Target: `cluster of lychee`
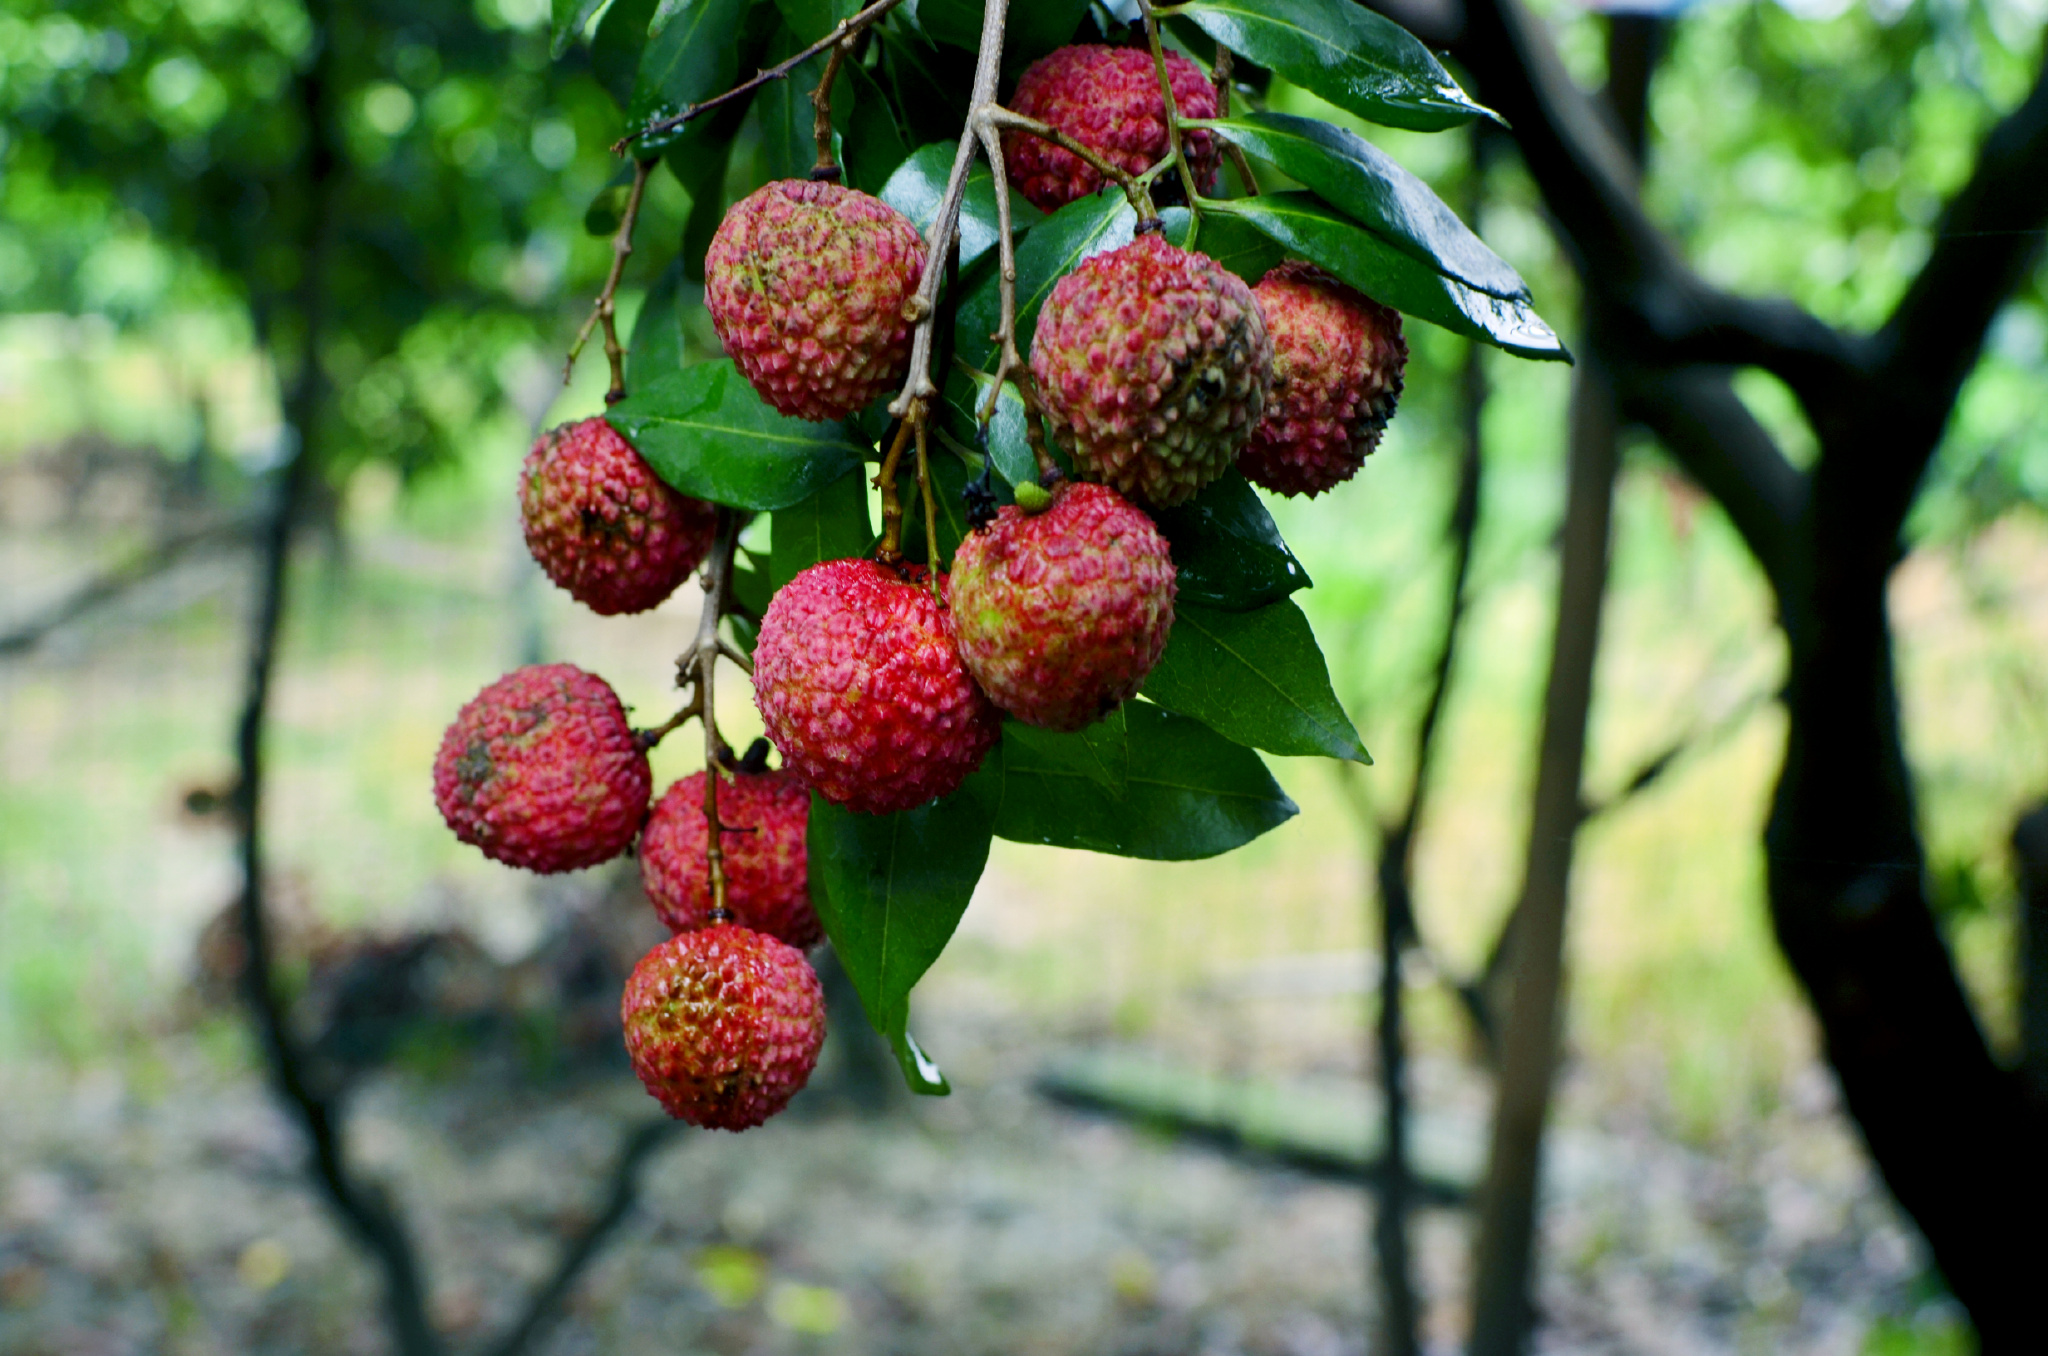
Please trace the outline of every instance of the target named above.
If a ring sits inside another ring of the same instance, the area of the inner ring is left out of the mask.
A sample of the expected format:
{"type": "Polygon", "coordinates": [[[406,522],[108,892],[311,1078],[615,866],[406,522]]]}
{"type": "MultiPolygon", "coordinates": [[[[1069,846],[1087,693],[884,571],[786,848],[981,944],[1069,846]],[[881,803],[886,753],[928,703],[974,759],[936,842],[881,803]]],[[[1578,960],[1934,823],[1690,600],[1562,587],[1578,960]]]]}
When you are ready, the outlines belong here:
{"type": "MultiPolygon", "coordinates": [[[[1175,565],[1148,511],[1180,504],[1232,467],[1284,494],[1316,494],[1352,476],[1375,445],[1399,395],[1405,354],[1397,315],[1307,264],[1283,263],[1252,288],[1213,260],[1149,232],[1084,262],[1054,287],[1039,316],[1029,362],[1038,410],[1075,476],[1029,485],[959,545],[948,576],[894,559],[829,559],[800,572],[769,601],[754,648],[755,699],[782,769],[713,768],[677,782],[653,806],[648,744],[605,681],[565,663],[522,668],[490,685],[464,708],[445,735],[435,767],[436,802],[457,836],[504,863],[546,873],[583,868],[638,848],[646,894],[673,935],[636,966],[622,998],[626,1045],[641,1080],[671,1114],[698,1125],[740,1130],[775,1114],[806,1081],[823,1041],[823,992],[802,951],[822,935],[808,892],[805,846],[810,792],[860,814],[903,812],[958,789],[998,741],[1004,716],[1054,731],[1079,731],[1136,694],[1163,652],[1174,617],[1175,565]],[[726,908],[713,907],[705,778],[717,776],[726,908]]],[[[885,202],[834,182],[770,182],[731,208],[706,256],[705,303],[728,356],[769,406],[802,420],[842,420],[891,392],[905,379],[927,258],[916,227],[885,202]]],[[[554,582],[601,615],[643,612],[665,601],[713,550],[717,510],[672,490],[603,418],[591,418],[545,433],[525,459],[519,497],[530,552],[554,582]]],[[[1023,74],[1012,103],[1133,173],[1166,154],[1166,113],[1149,53],[1085,45],[1056,51],[1023,74]]],[[[1006,172],[1034,204],[1051,211],[1104,187],[1097,169],[1058,145],[1014,133],[1005,144],[1006,172]]],[[[1214,116],[1217,94],[1192,60],[1169,56],[1170,87],[1183,117],[1214,116]]],[[[1212,133],[1196,131],[1182,142],[1196,184],[1212,189],[1221,157],[1212,133]]]]}

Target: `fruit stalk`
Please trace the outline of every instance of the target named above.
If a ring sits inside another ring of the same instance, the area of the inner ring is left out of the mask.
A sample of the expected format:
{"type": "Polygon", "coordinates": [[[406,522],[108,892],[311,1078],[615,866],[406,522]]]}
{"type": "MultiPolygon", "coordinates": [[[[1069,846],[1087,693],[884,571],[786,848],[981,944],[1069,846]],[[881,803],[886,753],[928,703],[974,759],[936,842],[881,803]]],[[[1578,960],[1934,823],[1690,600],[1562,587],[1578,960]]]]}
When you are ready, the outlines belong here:
{"type": "Polygon", "coordinates": [[[695,696],[704,731],[706,772],[703,802],[707,835],[707,870],[711,899],[710,922],[730,921],[722,839],[723,828],[718,809],[718,786],[728,750],[718,730],[715,713],[715,671],[718,658],[725,649],[718,634],[728,599],[740,517],[733,509],[720,508],[717,542],[702,572],[704,599],[690,658],[694,666],[695,696]]]}
{"type": "Polygon", "coordinates": [[[1170,160],[1175,166],[1181,179],[1191,214],[1190,236],[1185,248],[1193,248],[1195,234],[1199,228],[1199,192],[1191,169],[1182,148],[1179,116],[1155,13],[1151,0],[1138,0],[1138,6],[1156,69],[1163,102],[1170,160]]]}
{"type": "Polygon", "coordinates": [[[817,147],[817,163],[809,174],[812,180],[837,182],[841,177],[841,170],[834,155],[832,142],[831,101],[832,93],[842,62],[853,54],[854,39],[850,36],[833,45],[824,72],[811,97],[814,113],[814,136],[817,147]]]}
{"type": "Polygon", "coordinates": [[[625,397],[624,352],[616,332],[614,300],[626,263],[633,250],[632,240],[647,182],[657,161],[648,158],[635,161],[635,175],[619,225],[612,242],[613,260],[608,276],[588,318],[583,324],[569,350],[564,369],[564,386],[572,380],[575,363],[594,329],[601,324],[604,336],[604,350],[610,365],[611,380],[606,397],[607,406],[615,404],[625,397]]]}

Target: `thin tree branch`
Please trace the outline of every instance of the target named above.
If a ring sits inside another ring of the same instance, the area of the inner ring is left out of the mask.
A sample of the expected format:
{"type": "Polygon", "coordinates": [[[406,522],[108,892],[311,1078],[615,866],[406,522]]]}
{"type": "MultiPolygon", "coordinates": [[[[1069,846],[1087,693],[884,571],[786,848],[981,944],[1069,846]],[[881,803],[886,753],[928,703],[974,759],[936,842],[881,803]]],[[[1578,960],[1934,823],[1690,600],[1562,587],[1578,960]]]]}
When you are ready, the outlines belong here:
{"type": "Polygon", "coordinates": [[[590,313],[570,346],[564,365],[563,382],[566,387],[573,378],[575,364],[594,329],[601,325],[604,337],[604,348],[610,367],[610,383],[606,397],[607,405],[616,404],[625,397],[624,351],[618,339],[615,321],[615,296],[627,262],[633,251],[633,236],[647,183],[656,160],[642,159],[635,162],[634,179],[612,243],[613,259],[606,279],[590,313]]]}

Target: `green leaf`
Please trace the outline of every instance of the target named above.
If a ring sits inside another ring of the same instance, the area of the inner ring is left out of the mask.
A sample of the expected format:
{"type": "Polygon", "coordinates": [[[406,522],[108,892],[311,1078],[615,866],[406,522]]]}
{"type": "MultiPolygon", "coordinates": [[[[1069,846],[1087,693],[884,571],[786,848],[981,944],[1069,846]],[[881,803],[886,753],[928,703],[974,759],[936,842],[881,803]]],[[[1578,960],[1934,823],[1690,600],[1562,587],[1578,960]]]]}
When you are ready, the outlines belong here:
{"type": "Polygon", "coordinates": [[[706,137],[692,136],[670,147],[662,159],[689,196],[690,202],[682,236],[681,260],[685,276],[690,282],[702,283],[707,247],[724,214],[723,188],[734,144],[732,138],[716,136],[721,119],[713,114],[705,131],[713,135],[706,137]]]}
{"type": "Polygon", "coordinates": [[[1369,121],[1419,131],[1436,131],[1460,125],[1477,116],[1497,116],[1470,99],[1426,46],[1400,26],[1348,0],[1195,0],[1170,11],[1193,20],[1213,39],[1330,102],[1369,121]]]}
{"type": "MultiPolygon", "coordinates": [[[[753,0],[662,0],[653,18],[628,107],[627,126],[636,130],[719,93],[736,83],[737,53],[736,41],[753,0]]],[[[635,153],[652,156],[680,138],[685,129],[679,128],[635,140],[635,153]]]]}
{"type": "Polygon", "coordinates": [[[1170,242],[1181,248],[1190,248],[1190,237],[1194,238],[1194,246],[1248,283],[1255,285],[1272,268],[1285,259],[1285,251],[1250,223],[1234,217],[1210,213],[1203,219],[1198,234],[1193,230],[1191,213],[1184,207],[1169,207],[1161,211],[1164,233],[1170,242]]]}
{"type": "MultiPolygon", "coordinates": [[[[1005,71],[1015,71],[1071,41],[1088,7],[1088,0],[1031,0],[1027,3],[1012,3],[1007,20],[1003,55],[1005,71]]],[[[978,51],[985,7],[980,0],[920,0],[917,16],[928,34],[935,40],[969,51],[978,51]]]]}
{"type": "Polygon", "coordinates": [[[771,512],[795,504],[857,467],[870,449],[852,440],[841,424],[809,422],[781,415],[765,404],[727,358],[691,366],[659,379],[612,408],[606,417],[666,482],[684,494],[737,508],[771,512]]]}
{"type": "Polygon", "coordinates": [[[1366,763],[1372,761],[1334,693],[1323,656],[1305,616],[1292,601],[1284,600],[1253,611],[1237,613],[1178,603],[1166,651],[1142,688],[1143,695],[1163,707],[1198,720],[1234,742],[1284,755],[1320,755],[1366,763]]]}
{"type": "Polygon", "coordinates": [[[552,59],[560,59],[572,43],[583,31],[604,0],[552,0],[551,13],[551,38],[550,51],[552,59]]]}
{"type": "MultiPolygon", "coordinates": [[[[1013,383],[1005,381],[989,425],[988,454],[999,476],[1011,486],[1038,478],[1037,463],[1028,443],[1022,399],[1013,383]]],[[[968,447],[975,447],[978,436],[978,414],[992,380],[991,374],[954,368],[945,385],[943,413],[947,430],[968,447]]]]}
{"type": "Polygon", "coordinates": [[[777,8],[802,45],[808,45],[827,36],[838,23],[850,18],[862,8],[861,0],[775,0],[777,8]]]}
{"type": "Polygon", "coordinates": [[[843,156],[848,183],[862,191],[879,195],[891,174],[910,153],[885,88],[861,64],[849,62],[842,71],[853,87],[853,109],[843,140],[843,156]]]}
{"type": "Polygon", "coordinates": [[[875,538],[868,511],[864,468],[849,473],[824,486],[803,501],[775,511],[772,520],[769,584],[778,591],[800,572],[821,561],[861,556],[875,538]]]}
{"type": "Polygon", "coordinates": [[[942,1095],[949,1090],[943,1076],[908,1034],[909,993],[949,942],[986,864],[992,830],[1004,797],[1003,752],[998,748],[955,794],[918,808],[892,815],[870,816],[843,810],[813,793],[807,839],[814,897],[823,926],[859,995],[872,1025],[891,1041],[913,1091],[942,1095]]]}
{"type": "Polygon", "coordinates": [[[665,376],[682,371],[684,344],[679,297],[682,281],[682,260],[678,258],[670,263],[647,293],[634,323],[625,360],[627,390],[634,390],[652,384],[665,376]]]}
{"type": "MultiPolygon", "coordinates": [[[[1066,205],[1033,229],[1017,249],[1016,316],[1018,351],[1028,356],[1037,316],[1056,282],[1086,258],[1131,242],[1137,217],[1121,193],[1105,192],[1066,205]]],[[[976,369],[993,370],[996,346],[988,337],[997,330],[1000,319],[999,283],[993,271],[963,297],[956,322],[956,345],[960,356],[976,369]]]]}
{"type": "MultiPolygon", "coordinates": [[[[952,557],[968,531],[963,492],[972,477],[979,474],[979,465],[970,470],[962,457],[935,442],[930,451],[930,465],[939,548],[938,560],[941,571],[950,570],[952,557]]],[[[899,471],[899,491],[905,513],[902,550],[906,560],[925,561],[923,503],[915,478],[914,456],[906,455],[899,471]]]]}
{"type": "Polygon", "coordinates": [[[1244,612],[1276,602],[1312,583],[1282,538],[1267,509],[1242,475],[1232,469],[1184,505],[1153,512],[1154,521],[1169,541],[1177,572],[1177,603],[1244,612]]]}
{"type": "Polygon", "coordinates": [[[742,554],[735,564],[732,580],[732,600],[742,620],[760,617],[764,613],[773,591],[768,570],[762,568],[762,562],[742,554]]]}
{"type": "MultiPolygon", "coordinates": [[[[630,183],[620,181],[616,174],[614,180],[594,195],[584,213],[582,225],[586,235],[602,238],[614,235],[622,221],[626,204],[630,195],[630,183]]],[[[626,170],[625,174],[629,179],[632,171],[626,170]]]]}
{"type": "MultiPolygon", "coordinates": [[[[953,143],[930,143],[911,154],[888,178],[878,196],[908,218],[927,239],[939,212],[958,146],[953,143]]],[[[959,228],[960,268],[965,271],[997,244],[999,233],[999,219],[992,175],[985,163],[977,161],[970,171],[960,211],[959,228]]],[[[1013,232],[1022,233],[1044,217],[1039,210],[1013,194],[1011,205],[1013,232]]]]}
{"type": "Polygon", "coordinates": [[[1474,289],[1505,299],[1528,301],[1529,289],[1517,272],[1485,245],[1425,183],[1356,133],[1316,119],[1256,112],[1234,119],[1199,123],[1269,163],[1404,252],[1474,289]]]}
{"type": "Polygon", "coordinates": [[[1229,742],[1200,723],[1139,701],[1123,707],[1127,730],[1127,770],[1125,791],[1119,796],[1103,783],[1100,748],[1092,745],[1089,732],[1058,734],[1006,721],[1002,751],[1007,781],[994,832],[1005,840],[1088,850],[1148,860],[1189,860],[1214,856],[1235,849],[1298,813],[1253,751],[1229,742]]]}
{"type": "MultiPolygon", "coordinates": [[[[828,57],[821,53],[795,66],[785,79],[767,82],[753,97],[759,120],[759,166],[763,180],[804,179],[817,164],[815,112],[810,95],[820,80],[828,57]]],[[[765,55],[766,65],[779,64],[807,45],[786,24],[778,25],[765,55]]],[[[852,109],[851,81],[835,80],[832,104],[836,123],[843,124],[852,109]]],[[[835,134],[834,149],[837,157],[840,138],[835,134]]]]}
{"type": "Polygon", "coordinates": [[[656,9],[656,0],[614,0],[601,19],[592,41],[591,60],[594,76],[622,111],[630,106],[636,77],[648,39],[648,30],[656,9]]]}
{"type": "Polygon", "coordinates": [[[1570,362],[1570,356],[1555,333],[1526,301],[1496,297],[1441,274],[1344,217],[1308,193],[1292,192],[1213,202],[1211,211],[1242,217],[1291,253],[1307,259],[1369,296],[1400,311],[1521,356],[1570,362]]]}

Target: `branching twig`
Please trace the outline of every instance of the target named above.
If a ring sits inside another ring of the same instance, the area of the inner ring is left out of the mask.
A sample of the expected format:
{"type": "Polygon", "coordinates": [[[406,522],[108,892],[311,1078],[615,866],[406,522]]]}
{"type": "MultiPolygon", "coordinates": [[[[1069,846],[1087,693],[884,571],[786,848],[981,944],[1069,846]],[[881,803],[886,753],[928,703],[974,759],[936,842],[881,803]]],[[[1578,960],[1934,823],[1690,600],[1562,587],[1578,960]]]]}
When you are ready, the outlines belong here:
{"type": "Polygon", "coordinates": [[[1153,57],[1162,97],[1169,152],[1168,159],[1177,169],[1191,214],[1190,243],[1199,226],[1199,192],[1182,146],[1180,120],[1156,18],[1151,0],[1138,0],[1138,7],[1142,17],[1148,44],[1153,57]]]}
{"type": "Polygon", "coordinates": [[[722,93],[687,107],[677,113],[654,121],[614,143],[611,149],[614,155],[624,155],[633,141],[674,130],[718,107],[749,94],[772,81],[786,78],[790,72],[807,60],[861,32],[893,9],[902,0],[876,0],[872,4],[837,25],[830,33],[788,58],[760,71],[752,78],[722,93]]]}
{"type": "Polygon", "coordinates": [[[942,602],[939,577],[941,565],[937,531],[935,502],[930,471],[926,422],[919,418],[915,423],[916,466],[917,480],[922,502],[925,525],[925,549],[928,587],[935,601],[942,602]]]}
{"type": "Polygon", "coordinates": [[[883,524],[881,540],[876,555],[884,564],[892,564],[900,558],[903,513],[897,483],[897,476],[901,458],[911,436],[913,426],[910,418],[900,419],[890,445],[873,482],[880,492],[883,524]]]}
{"type": "MultiPolygon", "coordinates": [[[[1148,183],[1160,170],[1156,165],[1142,175],[1135,175],[1068,134],[1048,124],[1000,106],[991,105],[978,113],[973,121],[980,132],[984,148],[993,168],[1003,165],[1003,154],[999,139],[992,137],[995,129],[1019,132],[1047,141],[1080,158],[1105,179],[1118,185],[1142,222],[1156,219],[1157,215],[1149,194],[1148,183]]],[[[1007,213],[1007,204],[1000,192],[997,199],[999,212],[1007,213]]],[[[999,180],[1003,170],[997,168],[999,180]]]]}
{"type": "Polygon", "coordinates": [[[703,571],[704,598],[696,637],[687,656],[678,663],[679,670],[692,669],[704,732],[706,769],[704,799],[707,839],[707,869],[711,897],[710,920],[714,922],[730,920],[722,838],[725,829],[718,812],[718,786],[730,753],[718,730],[715,709],[715,673],[717,661],[725,647],[719,634],[729,595],[732,569],[741,516],[731,508],[719,508],[717,540],[703,571]]]}
{"type": "Polygon", "coordinates": [[[850,36],[833,45],[821,79],[811,96],[814,112],[814,136],[817,148],[817,161],[809,176],[813,181],[838,181],[841,177],[841,170],[833,150],[833,131],[831,119],[831,96],[842,61],[851,54],[855,39],[850,36]]]}
{"type": "Polygon", "coordinates": [[[643,158],[635,162],[635,175],[621,219],[612,241],[613,263],[590,316],[583,324],[569,350],[564,369],[564,386],[572,380],[575,363],[594,329],[601,324],[604,336],[604,348],[610,367],[611,376],[606,398],[607,405],[618,403],[625,396],[624,351],[618,340],[615,322],[615,295],[627,261],[633,250],[632,238],[647,182],[656,161],[643,158]]]}

